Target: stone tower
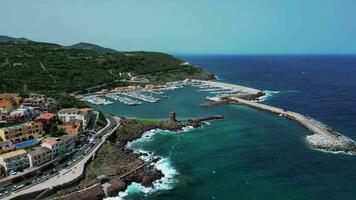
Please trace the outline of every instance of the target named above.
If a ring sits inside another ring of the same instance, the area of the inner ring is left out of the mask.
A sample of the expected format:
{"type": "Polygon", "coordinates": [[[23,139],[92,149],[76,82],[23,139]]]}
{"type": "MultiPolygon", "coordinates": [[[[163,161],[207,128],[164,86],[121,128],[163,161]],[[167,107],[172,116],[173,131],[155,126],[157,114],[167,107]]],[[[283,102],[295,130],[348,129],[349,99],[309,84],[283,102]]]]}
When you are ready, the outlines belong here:
{"type": "Polygon", "coordinates": [[[170,112],[169,115],[169,120],[172,121],[176,121],[176,112],[172,111],[174,112],[170,112]]]}

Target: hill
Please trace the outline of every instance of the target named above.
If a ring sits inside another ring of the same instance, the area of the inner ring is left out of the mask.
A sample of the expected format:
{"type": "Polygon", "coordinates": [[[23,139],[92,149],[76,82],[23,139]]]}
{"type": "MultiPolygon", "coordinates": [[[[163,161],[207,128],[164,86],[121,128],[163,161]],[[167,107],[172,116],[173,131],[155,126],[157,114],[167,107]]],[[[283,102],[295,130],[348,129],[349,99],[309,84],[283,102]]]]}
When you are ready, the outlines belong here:
{"type": "Polygon", "coordinates": [[[0,35],[0,43],[9,42],[20,43],[24,43],[31,42],[31,40],[24,38],[15,38],[7,36],[4,36],[0,35]]]}
{"type": "Polygon", "coordinates": [[[182,80],[188,78],[210,79],[212,75],[195,66],[185,64],[180,60],[170,55],[157,52],[123,52],[99,53],[93,50],[66,48],[57,44],[34,42],[29,41],[24,43],[16,43],[12,42],[0,43],[0,92],[37,91],[72,92],[107,83],[124,84],[118,80],[123,79],[128,72],[134,76],[138,76],[146,78],[152,83],[162,83],[168,81],[182,80]]]}
{"type": "Polygon", "coordinates": [[[68,48],[78,49],[91,50],[95,51],[99,53],[113,53],[117,52],[117,51],[113,49],[107,48],[97,45],[89,43],[88,43],[81,42],[67,47],[68,48]]]}

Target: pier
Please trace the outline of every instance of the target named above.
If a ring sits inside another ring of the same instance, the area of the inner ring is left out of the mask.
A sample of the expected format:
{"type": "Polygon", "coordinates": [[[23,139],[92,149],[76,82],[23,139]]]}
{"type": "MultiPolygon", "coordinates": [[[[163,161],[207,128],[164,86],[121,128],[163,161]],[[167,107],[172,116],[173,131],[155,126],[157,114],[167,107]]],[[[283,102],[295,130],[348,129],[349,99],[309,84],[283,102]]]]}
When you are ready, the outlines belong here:
{"type": "Polygon", "coordinates": [[[216,87],[228,88],[234,90],[239,90],[242,94],[222,96],[206,97],[210,101],[200,106],[209,106],[216,105],[222,103],[235,103],[255,108],[261,110],[277,114],[278,115],[296,121],[306,128],[314,134],[306,136],[306,141],[313,147],[317,149],[321,149],[334,152],[339,152],[356,153],[356,143],[351,139],[332,130],[325,125],[320,122],[316,120],[298,113],[267,105],[256,102],[256,98],[263,95],[262,91],[237,85],[228,84],[215,82],[211,81],[203,81],[211,86],[216,87]]]}
{"type": "Polygon", "coordinates": [[[297,121],[309,130],[314,133],[324,135],[324,136],[332,138],[334,140],[339,140],[339,135],[328,130],[324,127],[317,123],[315,121],[300,114],[295,112],[287,111],[283,109],[263,104],[251,101],[245,100],[241,98],[235,97],[228,97],[229,101],[235,102],[240,104],[245,105],[256,108],[262,110],[278,114],[279,116],[283,116],[297,121]]]}

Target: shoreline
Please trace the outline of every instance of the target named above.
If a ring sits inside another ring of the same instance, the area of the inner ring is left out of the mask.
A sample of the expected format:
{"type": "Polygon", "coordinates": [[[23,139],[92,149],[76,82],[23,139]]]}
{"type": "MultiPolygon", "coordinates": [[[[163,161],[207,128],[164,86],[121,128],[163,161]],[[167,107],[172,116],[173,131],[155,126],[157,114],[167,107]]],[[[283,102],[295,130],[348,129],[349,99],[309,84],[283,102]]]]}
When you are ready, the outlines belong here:
{"type": "MultiPolygon", "coordinates": [[[[91,179],[82,181],[76,186],[71,187],[49,197],[51,199],[62,200],[74,198],[77,199],[101,199],[109,197],[118,197],[118,194],[125,192],[132,183],[136,183],[148,188],[153,187],[156,183],[160,183],[165,177],[165,174],[156,166],[163,163],[165,158],[158,157],[153,157],[149,160],[143,159],[143,156],[150,157],[148,153],[136,151],[127,147],[130,143],[140,139],[148,132],[154,130],[165,130],[175,132],[185,132],[186,128],[198,128],[203,126],[210,120],[222,119],[224,116],[209,116],[211,117],[193,119],[182,121],[178,121],[171,118],[166,121],[159,121],[152,124],[145,125],[142,127],[126,134],[121,134],[117,133],[115,141],[112,145],[114,150],[111,154],[119,154],[112,156],[106,156],[102,157],[103,153],[99,152],[96,156],[97,162],[101,163],[105,163],[104,170],[98,170],[106,173],[96,175],[105,175],[108,179],[107,183],[101,184],[92,177],[91,179]]],[[[137,120],[127,119],[122,123],[122,127],[132,122],[137,122],[137,120]]],[[[89,168],[93,166],[86,166],[89,168]]]]}

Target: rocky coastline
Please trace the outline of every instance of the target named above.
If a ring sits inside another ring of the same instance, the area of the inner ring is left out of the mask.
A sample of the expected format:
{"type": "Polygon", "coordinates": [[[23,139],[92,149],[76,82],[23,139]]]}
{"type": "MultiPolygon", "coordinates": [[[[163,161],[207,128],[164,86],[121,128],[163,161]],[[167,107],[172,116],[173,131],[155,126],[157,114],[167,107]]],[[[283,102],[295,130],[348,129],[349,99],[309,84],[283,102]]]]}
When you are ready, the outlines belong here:
{"type": "Polygon", "coordinates": [[[124,191],[132,182],[136,182],[146,187],[151,187],[155,181],[159,180],[164,176],[162,172],[156,169],[153,164],[159,161],[159,159],[155,159],[146,162],[139,157],[143,154],[136,153],[132,150],[127,148],[128,143],[137,139],[141,138],[144,133],[153,129],[157,129],[173,131],[177,132],[188,126],[198,128],[207,123],[205,121],[221,119],[224,117],[219,115],[180,121],[176,120],[175,113],[171,112],[169,120],[164,121],[139,124],[137,119],[124,119],[121,126],[116,133],[112,135],[102,149],[100,149],[94,160],[87,166],[85,177],[77,185],[59,191],[47,199],[66,200],[98,200],[107,197],[112,197],[117,196],[120,191],[124,191]],[[100,181],[98,177],[104,177],[105,181],[100,181]]]}

